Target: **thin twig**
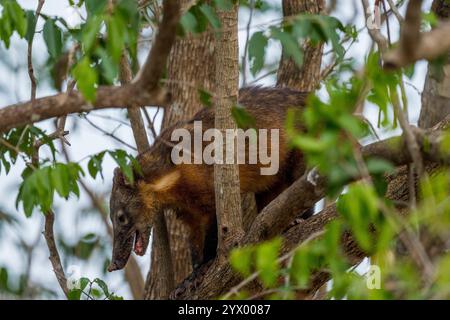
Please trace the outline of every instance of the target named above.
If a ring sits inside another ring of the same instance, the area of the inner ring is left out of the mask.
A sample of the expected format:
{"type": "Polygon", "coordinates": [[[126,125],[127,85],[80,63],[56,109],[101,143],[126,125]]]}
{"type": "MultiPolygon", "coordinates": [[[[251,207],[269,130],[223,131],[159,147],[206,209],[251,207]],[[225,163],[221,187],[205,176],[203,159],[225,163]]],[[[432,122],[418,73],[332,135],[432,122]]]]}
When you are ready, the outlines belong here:
{"type": "Polygon", "coordinates": [[[250,9],[249,13],[249,17],[247,25],[246,33],[246,37],[244,49],[244,53],[242,59],[242,86],[245,87],[247,83],[247,74],[246,76],[247,68],[247,55],[249,43],[250,31],[251,26],[253,17],[253,13],[255,5],[255,0],[251,0],[250,2],[249,9],[250,9]]]}
{"type": "Polygon", "coordinates": [[[404,20],[403,16],[401,14],[398,9],[398,8],[395,4],[393,0],[387,0],[391,9],[391,10],[396,17],[400,25],[403,24],[404,20]]]}
{"type": "MultiPolygon", "coordinates": [[[[27,56],[28,68],[28,73],[31,83],[31,100],[34,105],[35,99],[36,101],[37,81],[34,73],[33,60],[32,62],[33,50],[33,39],[30,39],[32,40],[28,42],[28,52],[27,56]]],[[[36,17],[36,20],[38,20],[42,9],[45,2],[45,0],[39,0],[37,8],[35,13],[36,17]]],[[[35,31],[34,29],[33,32],[35,31]]]]}
{"type": "Polygon", "coordinates": [[[43,233],[48,247],[50,256],[49,257],[55,274],[59,284],[65,295],[67,298],[69,291],[67,285],[67,280],[65,274],[54,238],[54,232],[53,228],[54,224],[54,212],[50,211],[45,214],[45,225],[43,233]]]}
{"type": "Polygon", "coordinates": [[[92,127],[101,132],[105,135],[110,137],[117,141],[118,142],[133,150],[137,151],[137,148],[131,145],[125,141],[115,135],[114,134],[114,133],[109,132],[99,126],[92,121],[86,116],[84,116],[83,119],[87,121],[92,127]]]}

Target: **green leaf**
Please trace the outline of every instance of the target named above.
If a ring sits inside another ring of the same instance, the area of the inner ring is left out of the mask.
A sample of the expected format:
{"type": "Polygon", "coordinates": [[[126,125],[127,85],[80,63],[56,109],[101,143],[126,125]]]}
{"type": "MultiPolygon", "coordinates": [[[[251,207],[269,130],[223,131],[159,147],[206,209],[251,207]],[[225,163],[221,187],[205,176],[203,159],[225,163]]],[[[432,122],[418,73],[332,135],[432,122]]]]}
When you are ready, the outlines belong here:
{"type": "Polygon", "coordinates": [[[118,76],[119,71],[118,68],[119,64],[114,62],[109,54],[105,49],[101,47],[97,47],[95,53],[100,59],[100,61],[101,75],[104,79],[109,85],[113,85],[118,76]]]}
{"type": "Polygon", "coordinates": [[[203,89],[198,89],[199,98],[201,103],[206,107],[211,107],[212,105],[212,94],[207,91],[203,89]]]}
{"type": "Polygon", "coordinates": [[[85,0],[85,4],[87,13],[90,15],[97,15],[103,13],[105,9],[108,2],[108,0],[85,0]]]}
{"type": "Polygon", "coordinates": [[[371,174],[389,174],[393,172],[395,168],[390,162],[383,159],[377,158],[371,158],[369,159],[368,159],[366,164],[368,169],[371,174]]]}
{"type": "Polygon", "coordinates": [[[103,180],[102,168],[102,164],[104,156],[106,152],[107,151],[104,151],[96,155],[92,156],[88,163],[88,171],[91,176],[94,180],[99,172],[103,180]]]}
{"type": "Polygon", "coordinates": [[[21,38],[24,38],[26,34],[27,30],[27,19],[25,11],[18,5],[16,1],[9,1],[8,5],[3,9],[7,10],[15,29],[21,38]]]}
{"type": "Polygon", "coordinates": [[[135,179],[134,175],[134,172],[141,173],[141,170],[138,161],[133,157],[123,150],[117,150],[113,151],[108,152],[113,159],[119,166],[126,179],[132,184],[133,184],[135,179]]]}
{"type": "Polygon", "coordinates": [[[200,11],[204,14],[210,23],[213,28],[216,29],[216,30],[221,28],[221,25],[219,20],[215,12],[212,7],[206,4],[202,4],[200,7],[200,11]]]}
{"type": "Polygon", "coordinates": [[[55,191],[62,197],[66,198],[71,194],[79,195],[78,179],[83,172],[80,166],[74,163],[64,164],[60,163],[56,163],[50,166],[40,168],[30,172],[28,169],[24,170],[23,177],[23,181],[19,188],[19,192],[16,201],[17,208],[21,202],[25,213],[27,217],[31,216],[33,210],[38,206],[43,213],[50,211],[53,204],[53,200],[55,191]]]}
{"type": "Polygon", "coordinates": [[[266,36],[261,32],[255,32],[249,41],[248,49],[249,59],[251,65],[250,70],[254,77],[259,71],[261,71],[264,66],[265,56],[266,52],[266,48],[268,44],[268,40],[266,36]]]}
{"type": "Polygon", "coordinates": [[[245,108],[241,106],[233,106],[231,110],[232,117],[233,117],[236,122],[237,126],[244,129],[247,128],[255,128],[256,126],[256,122],[253,116],[249,114],[245,108]]]}
{"type": "Polygon", "coordinates": [[[98,82],[98,74],[91,65],[91,63],[88,57],[84,57],[82,60],[77,63],[72,72],[73,76],[77,81],[77,85],[79,89],[87,101],[94,102],[96,98],[96,85],[98,82]]]}
{"type": "Polygon", "coordinates": [[[214,0],[214,5],[218,8],[225,11],[231,10],[233,6],[233,0],[214,0]]]}
{"type": "Polygon", "coordinates": [[[108,35],[107,44],[109,54],[112,56],[113,60],[117,63],[119,62],[125,45],[125,37],[126,25],[121,16],[116,14],[109,17],[106,22],[108,35]]]}
{"type": "Polygon", "coordinates": [[[73,289],[68,292],[68,297],[67,295],[68,300],[73,300],[77,301],[82,299],[81,298],[82,290],[78,289],[73,289]]]}
{"type": "Polygon", "coordinates": [[[60,29],[56,24],[54,20],[48,18],[45,24],[44,23],[43,36],[49,53],[52,58],[55,59],[61,55],[63,47],[62,33],[60,29]]]}
{"type": "Polygon", "coordinates": [[[280,238],[277,238],[271,241],[263,243],[257,246],[256,251],[256,269],[260,272],[259,276],[263,283],[266,287],[270,287],[275,286],[279,273],[278,253],[282,242],[280,238]]]}
{"type": "Polygon", "coordinates": [[[93,16],[95,17],[90,18],[86,24],[84,25],[82,35],[82,41],[84,48],[85,52],[91,52],[97,40],[98,33],[100,32],[101,25],[103,20],[102,17],[98,16],[93,16]]]}
{"type": "Polygon", "coordinates": [[[303,247],[298,249],[295,254],[293,258],[291,267],[290,272],[293,278],[296,282],[299,287],[306,288],[309,282],[309,277],[311,272],[310,261],[309,247],[303,247]]]}
{"type": "Polygon", "coordinates": [[[197,20],[194,14],[188,11],[181,17],[180,22],[181,26],[182,26],[185,33],[194,33],[197,26],[197,20]]]}
{"type": "Polygon", "coordinates": [[[55,189],[61,197],[67,198],[69,196],[70,192],[69,178],[69,174],[67,166],[60,164],[56,164],[54,169],[50,171],[50,175],[51,181],[55,189]]]}
{"type": "Polygon", "coordinates": [[[34,12],[30,10],[26,12],[27,20],[27,30],[25,38],[30,43],[32,42],[34,38],[37,20],[37,19],[34,12]]]}
{"type": "Polygon", "coordinates": [[[102,289],[104,294],[105,294],[106,297],[109,297],[110,294],[109,291],[107,284],[102,280],[98,278],[97,277],[94,281],[94,283],[95,283],[102,289]]]}
{"type": "Polygon", "coordinates": [[[370,226],[377,222],[378,214],[378,199],[375,190],[369,185],[362,183],[355,183],[349,187],[348,193],[341,196],[337,204],[338,211],[349,225],[360,247],[367,252],[371,252],[374,248],[374,241],[372,233],[370,231],[370,226]]]}
{"type": "Polygon", "coordinates": [[[287,56],[293,59],[295,63],[299,66],[303,66],[303,53],[296,38],[289,33],[282,30],[278,28],[272,27],[271,30],[272,37],[280,41],[287,56]]]}
{"type": "Polygon", "coordinates": [[[254,251],[254,247],[248,246],[246,247],[240,248],[232,250],[232,251],[230,255],[230,260],[231,266],[245,277],[247,277],[251,274],[252,260],[252,256],[254,251]]]}

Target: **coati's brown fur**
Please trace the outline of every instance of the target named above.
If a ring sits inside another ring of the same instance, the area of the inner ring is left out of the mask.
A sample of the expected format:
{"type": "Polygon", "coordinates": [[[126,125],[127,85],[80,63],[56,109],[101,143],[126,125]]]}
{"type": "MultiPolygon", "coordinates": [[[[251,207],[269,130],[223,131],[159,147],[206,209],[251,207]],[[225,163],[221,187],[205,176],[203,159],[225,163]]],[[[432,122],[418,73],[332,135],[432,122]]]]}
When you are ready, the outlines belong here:
{"type": "MultiPolygon", "coordinates": [[[[120,212],[128,215],[127,220],[139,226],[138,231],[144,225],[151,226],[155,216],[164,208],[177,208],[182,213],[179,217],[189,227],[192,256],[194,267],[215,255],[215,241],[208,239],[209,252],[204,252],[205,240],[208,232],[213,235],[216,231],[215,215],[214,170],[213,165],[180,164],[176,165],[171,162],[171,154],[174,143],[170,141],[172,130],[179,128],[186,128],[193,134],[193,121],[202,121],[203,131],[214,127],[214,107],[201,110],[191,120],[180,122],[164,130],[151,148],[137,157],[142,166],[143,176],[138,179],[134,186],[129,186],[117,169],[111,199],[111,217],[115,229],[123,227],[116,220],[114,212],[120,212]]],[[[264,176],[260,174],[261,163],[239,165],[240,182],[241,192],[252,192],[256,194],[258,209],[259,211],[305,172],[305,165],[300,152],[289,148],[285,130],[285,125],[288,108],[305,106],[306,93],[297,92],[286,88],[262,88],[257,87],[241,89],[239,93],[239,102],[254,119],[256,129],[279,129],[279,172],[272,176],[264,176]]],[[[114,248],[118,253],[120,245],[115,238],[114,248]]],[[[203,148],[211,142],[204,143],[203,148]]],[[[270,138],[268,144],[270,148],[270,138]]]]}

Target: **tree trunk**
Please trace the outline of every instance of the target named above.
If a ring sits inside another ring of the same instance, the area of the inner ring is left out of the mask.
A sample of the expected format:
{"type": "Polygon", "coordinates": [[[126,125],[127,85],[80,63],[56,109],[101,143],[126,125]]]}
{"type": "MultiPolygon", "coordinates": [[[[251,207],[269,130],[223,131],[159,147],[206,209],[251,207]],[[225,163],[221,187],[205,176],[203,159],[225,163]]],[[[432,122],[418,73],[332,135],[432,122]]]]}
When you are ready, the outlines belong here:
{"type": "MultiPolygon", "coordinates": [[[[189,119],[202,108],[197,89],[211,90],[214,71],[214,56],[214,42],[211,34],[205,34],[200,36],[189,36],[183,39],[177,39],[169,57],[168,76],[168,87],[172,97],[172,103],[164,115],[163,128],[167,127],[181,120],[189,119]]],[[[187,229],[176,217],[176,212],[168,209],[165,213],[165,221],[169,238],[175,283],[179,283],[191,273],[192,269],[187,229]]],[[[146,299],[162,299],[167,298],[167,292],[162,293],[162,289],[158,284],[159,270],[166,267],[158,258],[159,243],[161,239],[152,245],[151,267],[147,281],[146,299]]]]}
{"type": "MultiPolygon", "coordinates": [[[[424,88],[422,95],[422,107],[419,122],[419,127],[424,128],[429,128],[435,125],[447,115],[450,113],[450,51],[445,61],[443,70],[435,68],[431,65],[429,65],[424,88]]],[[[432,7],[432,11],[441,19],[448,19],[450,12],[450,4],[444,0],[434,0],[432,7]]]]}
{"type": "MultiPolygon", "coordinates": [[[[321,44],[314,46],[307,42],[303,44],[304,56],[304,61],[302,66],[300,67],[290,58],[286,58],[285,52],[283,53],[278,72],[277,86],[286,87],[307,92],[315,90],[320,80],[320,73],[323,51],[323,44],[321,44]]],[[[315,14],[323,13],[325,6],[325,0],[283,0],[283,15],[286,17],[302,13],[315,14]]]]}
{"type": "MultiPolygon", "coordinates": [[[[239,70],[238,55],[238,6],[236,3],[230,11],[218,11],[218,16],[221,23],[222,31],[216,37],[215,72],[215,126],[222,134],[225,140],[227,129],[237,129],[237,125],[232,117],[231,108],[237,105],[238,95],[239,70]]],[[[217,254],[220,259],[227,259],[229,250],[237,245],[244,233],[242,219],[239,177],[239,167],[235,160],[236,137],[233,133],[233,143],[223,143],[223,163],[214,165],[215,200],[218,229],[218,247],[217,254]]]]}

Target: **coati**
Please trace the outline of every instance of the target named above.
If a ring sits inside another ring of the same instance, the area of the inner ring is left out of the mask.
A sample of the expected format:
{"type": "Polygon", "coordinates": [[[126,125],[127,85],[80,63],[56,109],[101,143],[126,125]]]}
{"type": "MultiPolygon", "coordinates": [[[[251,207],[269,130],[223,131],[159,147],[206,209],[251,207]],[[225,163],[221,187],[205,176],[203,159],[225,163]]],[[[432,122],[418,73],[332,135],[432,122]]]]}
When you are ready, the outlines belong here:
{"type": "MultiPolygon", "coordinates": [[[[114,173],[113,186],[110,201],[110,216],[114,230],[113,253],[109,271],[121,269],[125,266],[133,248],[136,254],[143,255],[146,251],[149,242],[150,232],[155,216],[167,208],[181,209],[179,218],[187,225],[190,232],[190,244],[193,267],[195,268],[215,256],[217,236],[214,183],[214,166],[205,164],[173,164],[171,155],[174,144],[171,140],[172,133],[175,129],[184,128],[193,134],[195,121],[201,121],[203,131],[214,127],[214,107],[201,110],[191,120],[179,122],[163,131],[150,149],[137,157],[142,169],[142,176],[138,176],[134,184],[130,185],[124,177],[123,173],[117,168],[114,173]]],[[[270,88],[252,87],[239,90],[239,103],[254,120],[253,128],[279,129],[279,169],[276,175],[262,175],[260,170],[263,166],[259,161],[255,164],[239,164],[240,184],[241,192],[255,192],[259,211],[305,172],[305,165],[300,152],[289,148],[285,128],[286,115],[289,108],[300,108],[304,106],[307,94],[286,88],[270,88]]]]}

